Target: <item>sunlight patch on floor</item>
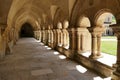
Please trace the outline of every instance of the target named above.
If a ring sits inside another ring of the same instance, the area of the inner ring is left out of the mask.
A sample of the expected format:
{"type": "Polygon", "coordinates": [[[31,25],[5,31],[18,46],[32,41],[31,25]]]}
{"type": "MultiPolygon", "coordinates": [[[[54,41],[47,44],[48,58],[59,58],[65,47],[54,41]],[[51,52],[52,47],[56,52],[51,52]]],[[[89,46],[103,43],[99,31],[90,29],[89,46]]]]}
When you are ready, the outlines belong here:
{"type": "Polygon", "coordinates": [[[60,53],[56,51],[52,54],[56,55],[60,54],[60,53]]]}
{"type": "Polygon", "coordinates": [[[48,47],[47,50],[51,50],[53,48],[48,47]]]}
{"type": "Polygon", "coordinates": [[[98,76],[96,77],[94,77],[93,80],[111,80],[111,77],[106,78],[102,78],[98,76]]]}
{"type": "Polygon", "coordinates": [[[43,46],[45,44],[41,43],[39,44],[43,46]]]}
{"type": "Polygon", "coordinates": [[[43,46],[46,48],[48,48],[48,46],[43,46]]]}
{"type": "Polygon", "coordinates": [[[40,40],[35,41],[38,42],[40,42],[40,40]]]}
{"type": "Polygon", "coordinates": [[[62,59],[66,59],[66,56],[63,55],[59,55],[59,58],[62,59]]]}
{"type": "Polygon", "coordinates": [[[81,73],[83,73],[87,72],[87,69],[84,67],[80,65],[76,65],[76,69],[81,73]]]}

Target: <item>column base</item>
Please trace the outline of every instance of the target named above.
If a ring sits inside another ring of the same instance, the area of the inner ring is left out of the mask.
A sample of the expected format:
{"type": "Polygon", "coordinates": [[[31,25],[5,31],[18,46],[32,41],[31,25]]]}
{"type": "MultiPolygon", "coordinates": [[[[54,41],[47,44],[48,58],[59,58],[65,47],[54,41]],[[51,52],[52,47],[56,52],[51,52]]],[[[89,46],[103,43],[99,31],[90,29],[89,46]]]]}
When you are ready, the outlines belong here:
{"type": "Polygon", "coordinates": [[[112,67],[116,69],[118,66],[117,62],[115,65],[114,63],[112,67]]]}
{"type": "Polygon", "coordinates": [[[57,50],[61,53],[63,53],[63,48],[59,46],[58,45],[57,50]]]}
{"type": "Polygon", "coordinates": [[[5,53],[4,52],[0,52],[0,60],[3,60],[4,56],[5,58],[5,53]]]}
{"type": "Polygon", "coordinates": [[[120,80],[120,73],[118,72],[113,72],[112,79],[113,80],[120,80]]]}
{"type": "Polygon", "coordinates": [[[46,46],[47,42],[47,41],[43,41],[43,42],[46,46]]]}
{"type": "Polygon", "coordinates": [[[63,52],[66,56],[67,57],[71,59],[74,59],[75,53],[73,50],[67,49],[64,48],[63,52]]]}
{"type": "Polygon", "coordinates": [[[51,47],[51,45],[48,41],[48,46],[51,47]]]}
{"type": "Polygon", "coordinates": [[[50,46],[53,50],[54,48],[54,43],[50,43],[50,46]]]}
{"type": "Polygon", "coordinates": [[[94,59],[98,59],[103,57],[103,55],[98,55],[100,56],[96,55],[90,55],[89,58],[94,59]]]}
{"type": "Polygon", "coordinates": [[[79,54],[83,54],[81,53],[82,51],[81,50],[77,50],[78,55],[79,54]]]}

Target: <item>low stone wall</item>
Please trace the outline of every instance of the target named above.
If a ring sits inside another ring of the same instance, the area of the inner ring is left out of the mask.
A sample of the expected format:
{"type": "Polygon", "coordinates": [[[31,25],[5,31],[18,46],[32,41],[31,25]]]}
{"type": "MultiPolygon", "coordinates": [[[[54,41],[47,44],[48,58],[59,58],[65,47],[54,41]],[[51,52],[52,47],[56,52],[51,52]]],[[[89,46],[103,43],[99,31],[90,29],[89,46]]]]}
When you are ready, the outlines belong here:
{"type": "Polygon", "coordinates": [[[120,74],[116,72],[114,72],[112,76],[112,80],[120,80],[120,74]]]}
{"type": "Polygon", "coordinates": [[[113,68],[104,64],[102,64],[102,63],[92,59],[90,59],[79,54],[76,54],[75,59],[76,61],[82,64],[86,67],[96,72],[104,77],[108,77],[111,76],[113,72],[113,68]]]}

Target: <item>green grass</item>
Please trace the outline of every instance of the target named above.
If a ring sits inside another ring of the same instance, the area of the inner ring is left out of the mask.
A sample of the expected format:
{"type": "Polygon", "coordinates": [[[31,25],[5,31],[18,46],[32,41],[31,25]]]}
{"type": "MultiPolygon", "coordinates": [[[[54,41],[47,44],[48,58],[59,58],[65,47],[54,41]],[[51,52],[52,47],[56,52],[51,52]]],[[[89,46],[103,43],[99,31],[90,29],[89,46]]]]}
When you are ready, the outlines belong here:
{"type": "Polygon", "coordinates": [[[115,41],[102,41],[101,44],[101,48],[102,52],[113,55],[116,55],[117,47],[117,42],[115,41]]]}
{"type": "Polygon", "coordinates": [[[116,37],[114,36],[103,36],[102,39],[116,39],[116,37]]]}

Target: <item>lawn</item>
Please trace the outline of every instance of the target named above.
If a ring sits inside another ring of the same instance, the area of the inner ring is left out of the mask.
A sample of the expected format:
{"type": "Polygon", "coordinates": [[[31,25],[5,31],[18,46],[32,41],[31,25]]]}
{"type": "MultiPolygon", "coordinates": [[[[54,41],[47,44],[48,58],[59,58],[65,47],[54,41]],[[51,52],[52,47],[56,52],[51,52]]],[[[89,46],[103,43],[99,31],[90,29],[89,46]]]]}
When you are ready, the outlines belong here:
{"type": "Polygon", "coordinates": [[[116,39],[116,37],[114,36],[103,36],[102,39],[116,39]]]}
{"type": "MultiPolygon", "coordinates": [[[[102,52],[113,55],[116,55],[117,47],[117,42],[115,41],[102,41],[101,44],[101,48],[102,52]]],[[[112,39],[117,37],[103,37],[103,39],[112,39]]]]}

